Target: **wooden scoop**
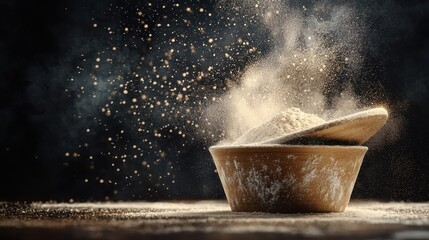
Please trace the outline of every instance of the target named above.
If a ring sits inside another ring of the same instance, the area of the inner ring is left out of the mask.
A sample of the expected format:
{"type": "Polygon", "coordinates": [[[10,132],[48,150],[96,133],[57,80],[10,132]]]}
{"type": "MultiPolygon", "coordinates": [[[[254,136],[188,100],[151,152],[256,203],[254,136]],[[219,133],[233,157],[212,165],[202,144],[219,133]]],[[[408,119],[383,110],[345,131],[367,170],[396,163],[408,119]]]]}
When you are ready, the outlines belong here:
{"type": "Polygon", "coordinates": [[[369,110],[363,111],[333,120],[327,122],[305,130],[260,142],[259,144],[286,144],[301,143],[305,142],[310,143],[338,143],[352,145],[361,145],[369,139],[384,126],[388,118],[388,112],[383,108],[375,108],[369,110]]]}

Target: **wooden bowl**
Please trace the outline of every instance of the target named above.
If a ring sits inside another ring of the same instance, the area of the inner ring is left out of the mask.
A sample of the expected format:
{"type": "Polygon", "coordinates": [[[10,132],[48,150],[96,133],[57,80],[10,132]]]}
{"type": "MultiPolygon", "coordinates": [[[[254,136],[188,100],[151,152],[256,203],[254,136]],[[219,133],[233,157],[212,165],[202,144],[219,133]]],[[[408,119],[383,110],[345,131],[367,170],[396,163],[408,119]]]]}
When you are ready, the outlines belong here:
{"type": "Polygon", "coordinates": [[[363,158],[368,148],[361,146],[328,146],[306,145],[262,145],[258,146],[214,146],[209,149],[212,155],[228,201],[232,211],[241,212],[301,213],[316,212],[343,212],[348,204],[363,158]]]}

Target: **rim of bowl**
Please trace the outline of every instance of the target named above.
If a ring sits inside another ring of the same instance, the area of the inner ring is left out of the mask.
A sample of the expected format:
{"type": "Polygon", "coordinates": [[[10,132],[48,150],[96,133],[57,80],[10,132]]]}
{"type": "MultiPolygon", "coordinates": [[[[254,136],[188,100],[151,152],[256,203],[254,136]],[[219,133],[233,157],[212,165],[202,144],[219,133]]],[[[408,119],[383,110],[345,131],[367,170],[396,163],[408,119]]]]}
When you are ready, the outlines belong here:
{"type": "Polygon", "coordinates": [[[209,147],[209,150],[225,150],[232,149],[230,150],[237,149],[274,149],[295,148],[296,148],[319,149],[321,148],[328,149],[330,148],[333,149],[345,149],[368,150],[368,147],[364,146],[346,145],[298,145],[276,144],[262,144],[260,145],[217,145],[209,147]]]}

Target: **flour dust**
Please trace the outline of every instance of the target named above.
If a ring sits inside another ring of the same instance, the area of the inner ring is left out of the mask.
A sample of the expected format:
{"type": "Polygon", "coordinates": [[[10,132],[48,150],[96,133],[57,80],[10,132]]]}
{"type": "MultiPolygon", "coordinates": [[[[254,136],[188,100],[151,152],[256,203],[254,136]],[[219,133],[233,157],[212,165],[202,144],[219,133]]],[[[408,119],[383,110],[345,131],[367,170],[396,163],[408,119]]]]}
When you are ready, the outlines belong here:
{"type": "Polygon", "coordinates": [[[365,30],[357,12],[347,4],[340,6],[327,3],[318,3],[311,7],[304,6],[291,2],[276,0],[253,3],[253,1],[225,1],[221,2],[226,12],[232,14],[236,11],[241,11],[243,16],[251,16],[253,21],[259,21],[270,34],[260,41],[270,41],[273,45],[268,54],[247,67],[230,88],[219,103],[213,105],[208,109],[207,114],[214,121],[220,121],[225,131],[225,142],[230,142],[248,130],[272,118],[281,111],[291,107],[297,107],[306,112],[316,114],[326,120],[352,113],[363,109],[364,107],[358,96],[354,94],[352,83],[358,80],[362,59],[361,52],[365,30]]]}

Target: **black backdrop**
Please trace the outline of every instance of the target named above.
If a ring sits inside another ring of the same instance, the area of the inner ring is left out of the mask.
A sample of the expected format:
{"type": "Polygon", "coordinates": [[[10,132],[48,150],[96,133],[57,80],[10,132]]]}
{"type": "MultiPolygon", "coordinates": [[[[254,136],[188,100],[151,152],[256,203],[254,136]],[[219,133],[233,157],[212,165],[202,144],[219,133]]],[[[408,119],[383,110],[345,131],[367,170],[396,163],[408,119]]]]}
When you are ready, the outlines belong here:
{"type": "MultiPolygon", "coordinates": [[[[119,185],[100,184],[100,175],[109,176],[114,169],[109,168],[112,161],[101,158],[91,165],[83,156],[90,155],[83,151],[81,156],[71,160],[65,156],[65,152],[73,153],[73,149],[81,144],[81,136],[73,131],[64,132],[64,123],[85,129],[80,120],[75,120],[75,113],[69,111],[75,100],[64,92],[65,87],[64,79],[70,79],[77,71],[75,66],[80,64],[82,57],[72,49],[80,47],[78,53],[96,51],[87,47],[86,42],[103,44],[102,35],[94,29],[93,22],[114,24],[122,18],[121,23],[126,25],[129,20],[125,15],[110,15],[112,9],[122,9],[121,12],[133,11],[137,3],[145,13],[144,4],[130,1],[49,1],[0,1],[0,30],[0,161],[0,200],[60,200],[147,199],[151,200],[170,199],[220,198],[224,196],[204,141],[194,141],[187,149],[174,157],[175,181],[168,189],[148,192],[148,188],[161,189],[158,184],[145,178],[144,174],[135,177],[133,181],[121,181],[123,175],[115,180],[119,185]],[[97,181],[84,182],[93,178],[97,181]]],[[[425,1],[369,1],[358,6],[372,11],[361,12],[369,19],[367,38],[372,45],[365,50],[364,70],[369,77],[379,80],[387,100],[391,103],[391,113],[393,121],[400,122],[401,130],[394,124],[384,130],[380,137],[369,142],[370,150],[364,162],[353,194],[354,198],[372,198],[388,200],[429,200],[429,125],[429,3],[425,1]],[[380,147],[376,147],[375,141],[381,141],[390,134],[400,134],[398,140],[389,142],[380,147]]],[[[179,2],[183,7],[203,6],[208,11],[216,7],[216,1],[201,2],[179,2]]],[[[174,144],[183,144],[179,137],[170,137],[159,143],[160,147],[174,149],[174,144]]],[[[160,21],[162,14],[152,14],[146,10],[146,22],[153,23],[160,21]]],[[[250,60],[244,58],[238,65],[224,67],[231,72],[238,71],[250,60]]],[[[85,139],[92,143],[108,136],[102,132],[85,139]]],[[[128,163],[127,171],[140,171],[143,167],[139,164],[128,163]]],[[[158,1],[152,5],[151,11],[167,12],[158,1]]],[[[145,56],[147,46],[143,46],[136,54],[145,56]]],[[[172,15],[180,20],[185,13],[177,12],[172,15]]],[[[98,143],[95,151],[103,151],[104,144],[98,143]]],[[[356,85],[356,91],[366,91],[365,86],[356,85]]],[[[165,172],[161,163],[156,169],[165,172]]],[[[197,18],[193,21],[207,21],[197,18]]],[[[260,48],[270,48],[261,44],[260,48]]]]}

